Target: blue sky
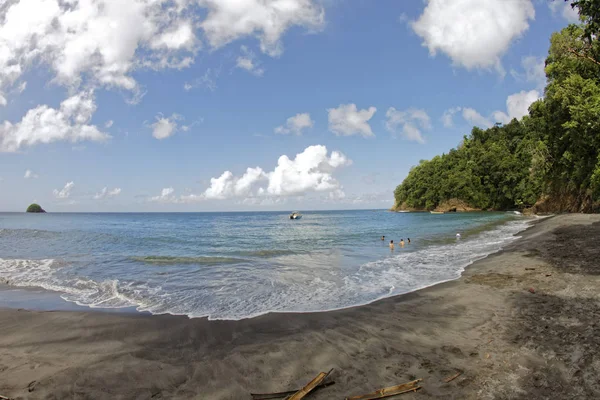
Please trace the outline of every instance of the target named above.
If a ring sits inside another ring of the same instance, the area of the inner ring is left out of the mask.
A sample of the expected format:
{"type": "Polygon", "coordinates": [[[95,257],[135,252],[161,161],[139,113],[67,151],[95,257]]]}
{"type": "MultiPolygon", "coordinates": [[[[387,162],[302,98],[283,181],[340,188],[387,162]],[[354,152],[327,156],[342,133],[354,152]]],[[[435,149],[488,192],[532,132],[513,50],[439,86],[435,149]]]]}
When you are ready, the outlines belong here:
{"type": "Polygon", "coordinates": [[[365,0],[138,0],[124,5],[116,0],[73,0],[69,6],[54,0],[19,0],[0,6],[0,169],[0,211],[21,211],[34,200],[50,211],[187,211],[385,208],[393,204],[393,190],[420,159],[426,159],[455,147],[474,124],[482,127],[524,116],[530,103],[544,94],[543,62],[551,33],[576,20],[563,2],[516,0],[439,0],[421,1],[365,0]]]}

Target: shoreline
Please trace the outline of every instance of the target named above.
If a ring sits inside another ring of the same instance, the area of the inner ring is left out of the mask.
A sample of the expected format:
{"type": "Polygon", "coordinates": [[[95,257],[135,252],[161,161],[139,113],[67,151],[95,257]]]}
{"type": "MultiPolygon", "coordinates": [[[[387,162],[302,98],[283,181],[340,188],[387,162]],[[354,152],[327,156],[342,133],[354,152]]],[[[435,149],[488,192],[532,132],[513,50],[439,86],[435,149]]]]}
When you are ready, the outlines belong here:
{"type": "Polygon", "coordinates": [[[332,378],[336,384],[311,395],[311,399],[341,398],[421,378],[423,389],[403,398],[516,398],[527,395],[533,399],[569,393],[570,398],[592,398],[600,393],[600,384],[589,379],[600,371],[600,364],[593,361],[600,349],[599,304],[600,267],[595,271],[596,239],[600,233],[600,216],[572,214],[540,219],[518,234],[522,239],[466,267],[460,278],[355,307],[316,313],[271,313],[248,319],[233,321],[181,316],[107,313],[100,310],[46,312],[0,308],[0,325],[4,334],[0,337],[0,395],[29,398],[187,398],[238,399],[250,398],[249,393],[287,390],[304,384],[320,372],[335,368],[332,378]],[[458,371],[462,375],[448,384],[442,380],[458,371]],[[564,270],[566,264],[578,264],[579,271],[564,270]],[[568,387],[570,381],[580,385],[568,387]]]}
{"type": "MultiPolygon", "coordinates": [[[[0,282],[0,309],[23,309],[35,311],[107,312],[105,313],[138,314],[158,316],[167,315],[185,317],[191,319],[207,319],[211,321],[239,321],[251,319],[266,315],[326,313],[370,305],[389,298],[406,295],[461,278],[466,269],[475,263],[496,253],[503,251],[505,247],[500,247],[485,255],[479,255],[471,260],[457,271],[459,275],[454,277],[443,277],[440,281],[429,282],[425,281],[422,286],[418,286],[411,288],[406,291],[393,293],[394,287],[389,292],[376,298],[355,304],[329,308],[294,311],[282,311],[272,310],[246,315],[240,318],[227,318],[211,317],[211,315],[190,315],[185,313],[167,312],[160,314],[155,314],[150,311],[138,309],[144,305],[136,305],[124,307],[104,307],[85,304],[81,304],[73,300],[67,300],[63,298],[64,293],[40,286],[13,286],[0,282]]],[[[495,221],[463,232],[463,239],[485,231],[494,229],[507,223],[506,221],[499,223],[495,221]]],[[[512,237],[519,237],[531,227],[545,217],[535,218],[530,217],[522,221],[521,230],[513,234],[512,237]]],[[[447,242],[455,242],[454,237],[447,242]]],[[[396,255],[401,255],[399,251],[396,255]]],[[[384,257],[380,261],[388,258],[384,257]]]]}

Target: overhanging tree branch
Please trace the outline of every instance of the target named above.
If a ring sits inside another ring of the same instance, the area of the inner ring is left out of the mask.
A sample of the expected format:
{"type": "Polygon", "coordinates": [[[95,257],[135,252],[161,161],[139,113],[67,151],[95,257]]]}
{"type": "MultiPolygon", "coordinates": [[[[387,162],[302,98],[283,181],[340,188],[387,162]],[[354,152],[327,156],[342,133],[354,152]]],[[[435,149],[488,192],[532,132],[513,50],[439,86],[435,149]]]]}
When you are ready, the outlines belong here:
{"type": "Polygon", "coordinates": [[[579,58],[586,59],[595,63],[595,64],[600,65],[600,62],[596,60],[592,57],[584,54],[582,54],[570,48],[568,48],[567,51],[572,54],[579,58]]]}

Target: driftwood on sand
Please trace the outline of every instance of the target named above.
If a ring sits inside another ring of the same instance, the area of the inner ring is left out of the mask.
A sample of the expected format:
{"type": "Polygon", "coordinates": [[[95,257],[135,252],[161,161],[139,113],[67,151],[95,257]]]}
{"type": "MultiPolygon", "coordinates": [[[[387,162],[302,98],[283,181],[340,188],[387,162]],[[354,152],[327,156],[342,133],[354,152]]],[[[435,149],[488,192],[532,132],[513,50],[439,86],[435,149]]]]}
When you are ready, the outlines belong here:
{"type": "Polygon", "coordinates": [[[448,383],[452,381],[458,377],[463,373],[459,372],[457,373],[456,374],[445,379],[444,378],[444,382],[448,383]]]}
{"type": "Polygon", "coordinates": [[[330,375],[333,370],[333,368],[326,373],[321,372],[303,388],[294,394],[286,398],[286,400],[298,400],[302,399],[313,390],[318,386],[330,375]]]}
{"type": "Polygon", "coordinates": [[[418,379],[411,382],[406,383],[377,390],[373,392],[362,395],[350,397],[347,397],[346,400],[372,400],[384,398],[401,394],[411,392],[415,392],[421,388],[421,386],[417,386],[418,383],[422,381],[422,379],[418,379]]]}
{"type": "MultiPolygon", "coordinates": [[[[289,391],[282,392],[264,393],[251,393],[253,400],[266,400],[282,398],[296,393],[302,389],[296,389],[289,391]]],[[[324,382],[319,385],[315,387],[315,391],[335,384],[335,381],[330,381],[328,382],[324,382]]]]}

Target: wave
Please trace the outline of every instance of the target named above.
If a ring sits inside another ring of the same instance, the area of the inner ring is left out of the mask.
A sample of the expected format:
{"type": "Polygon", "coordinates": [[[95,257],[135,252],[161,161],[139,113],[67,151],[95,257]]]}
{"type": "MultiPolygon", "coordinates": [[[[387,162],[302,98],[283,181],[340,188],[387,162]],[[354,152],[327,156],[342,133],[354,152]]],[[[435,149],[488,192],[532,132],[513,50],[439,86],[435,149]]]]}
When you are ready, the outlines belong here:
{"type": "Polygon", "coordinates": [[[214,265],[225,264],[233,264],[246,262],[246,260],[236,258],[224,257],[193,257],[171,256],[134,256],[129,259],[150,264],[165,265],[188,264],[214,265]]]}
{"type": "MultiPolygon", "coordinates": [[[[237,320],[256,316],[271,312],[314,312],[338,309],[367,304],[382,298],[410,292],[439,283],[459,278],[469,264],[501,249],[518,238],[516,234],[528,227],[529,219],[518,219],[466,238],[443,244],[434,244],[408,251],[397,250],[396,254],[380,260],[364,263],[351,268],[328,268],[327,258],[308,261],[304,258],[289,257],[274,267],[268,262],[242,266],[236,263],[244,260],[221,257],[172,257],[158,256],[138,257],[142,262],[159,264],[212,263],[222,264],[222,268],[208,269],[204,275],[191,275],[194,279],[172,275],[170,279],[162,277],[152,281],[135,281],[130,274],[127,279],[94,280],[75,275],[70,265],[54,260],[22,260],[0,259],[0,279],[13,286],[34,286],[60,292],[63,299],[85,306],[108,308],[136,307],[140,311],[147,311],[153,314],[172,314],[193,317],[207,317],[212,320],[237,320]]],[[[273,250],[268,250],[258,254],[273,254],[273,250]]],[[[311,253],[313,258],[320,255],[311,253]]]]}
{"type": "Polygon", "coordinates": [[[59,273],[66,264],[52,259],[36,260],[6,259],[0,259],[0,282],[14,287],[38,287],[48,290],[62,293],[61,297],[68,301],[93,308],[119,308],[139,306],[137,301],[129,298],[119,290],[117,280],[108,280],[99,282],[85,278],[61,276],[59,273]]]}
{"type": "Polygon", "coordinates": [[[298,254],[298,253],[290,250],[286,250],[278,249],[271,250],[265,249],[266,250],[244,251],[234,253],[243,256],[262,258],[268,258],[281,256],[298,254]]]}
{"type": "Polygon", "coordinates": [[[0,229],[0,238],[13,238],[36,239],[40,239],[55,238],[62,234],[60,232],[54,231],[50,231],[38,229],[8,229],[0,229]]]}

